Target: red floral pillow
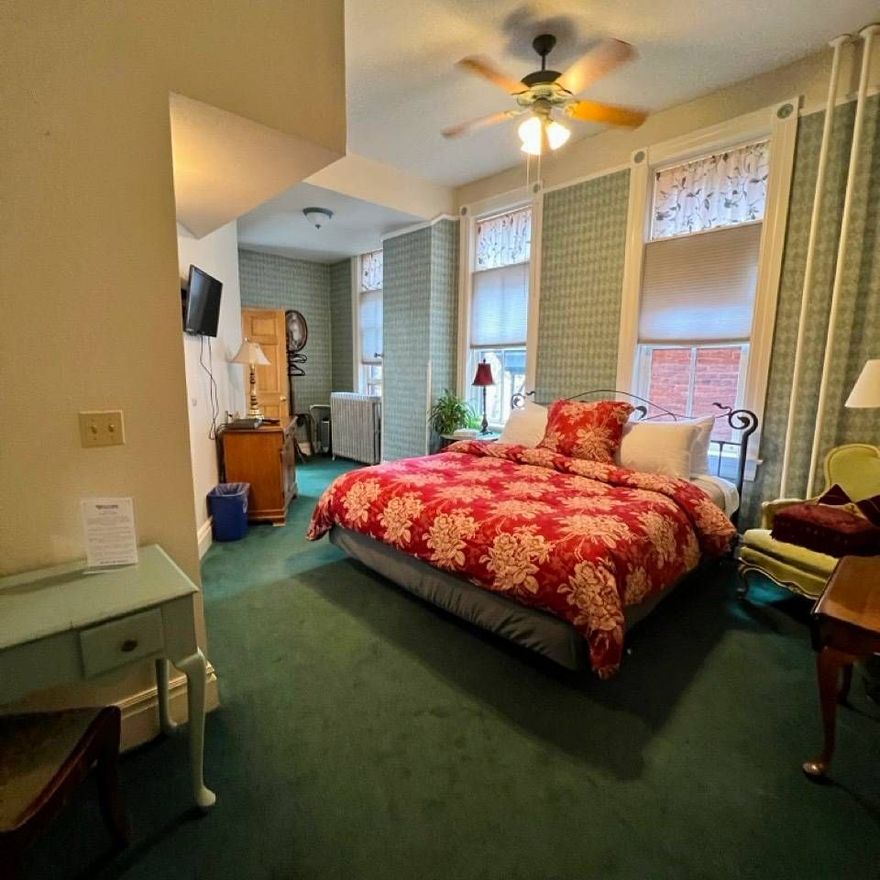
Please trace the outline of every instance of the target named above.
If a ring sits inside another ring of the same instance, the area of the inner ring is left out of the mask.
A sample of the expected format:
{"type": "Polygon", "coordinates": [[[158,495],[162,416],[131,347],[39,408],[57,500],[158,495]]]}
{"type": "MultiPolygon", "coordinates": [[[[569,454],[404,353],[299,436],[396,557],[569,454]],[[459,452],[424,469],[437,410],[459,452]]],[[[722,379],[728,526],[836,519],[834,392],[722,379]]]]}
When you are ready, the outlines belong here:
{"type": "Polygon", "coordinates": [[[627,403],[607,400],[587,403],[574,401],[558,400],[550,406],[545,434],[539,446],[570,457],[606,463],[613,463],[615,453],[620,445],[623,427],[634,407],[627,403]]]}

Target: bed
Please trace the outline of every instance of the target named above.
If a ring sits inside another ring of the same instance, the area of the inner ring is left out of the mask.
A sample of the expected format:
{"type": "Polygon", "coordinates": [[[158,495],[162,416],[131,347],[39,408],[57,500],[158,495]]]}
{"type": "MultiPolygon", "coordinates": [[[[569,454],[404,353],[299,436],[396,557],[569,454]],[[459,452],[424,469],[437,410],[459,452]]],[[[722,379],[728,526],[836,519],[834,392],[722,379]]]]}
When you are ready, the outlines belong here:
{"type": "MultiPolygon", "coordinates": [[[[693,481],[631,470],[611,462],[582,460],[549,449],[464,440],[433,456],[397,461],[346,473],[329,486],[317,504],[307,536],[313,540],[325,535],[351,557],[394,583],[457,616],[574,670],[592,668],[602,679],[612,676],[621,665],[626,630],[644,617],[685,578],[729,552],[736,533],[729,510],[740,488],[748,440],[757,423],[752,413],[721,408],[717,416],[740,433],[735,462],[736,484],[709,473],[693,481]]],[[[636,419],[679,418],[645,402],[632,411],[636,419]]]]}

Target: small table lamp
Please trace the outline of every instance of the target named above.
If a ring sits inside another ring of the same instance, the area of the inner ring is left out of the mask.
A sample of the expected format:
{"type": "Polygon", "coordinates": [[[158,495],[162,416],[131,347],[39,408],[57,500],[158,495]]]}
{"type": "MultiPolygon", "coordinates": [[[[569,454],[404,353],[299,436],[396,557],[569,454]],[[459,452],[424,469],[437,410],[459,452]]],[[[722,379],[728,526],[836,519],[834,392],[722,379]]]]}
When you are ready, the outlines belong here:
{"type": "Polygon", "coordinates": [[[846,408],[880,408],[880,359],[871,359],[866,362],[845,404],[846,408]]]}
{"type": "Polygon", "coordinates": [[[245,339],[234,357],[230,362],[249,366],[249,379],[250,391],[248,417],[258,419],[264,418],[256,393],[256,365],[270,365],[269,361],[258,343],[245,339]]]}
{"type": "Polygon", "coordinates": [[[478,365],[475,376],[473,380],[472,385],[476,387],[480,387],[482,392],[482,418],[481,433],[485,434],[488,433],[488,425],[486,405],[486,388],[495,384],[491,369],[491,365],[483,359],[478,365]]]}

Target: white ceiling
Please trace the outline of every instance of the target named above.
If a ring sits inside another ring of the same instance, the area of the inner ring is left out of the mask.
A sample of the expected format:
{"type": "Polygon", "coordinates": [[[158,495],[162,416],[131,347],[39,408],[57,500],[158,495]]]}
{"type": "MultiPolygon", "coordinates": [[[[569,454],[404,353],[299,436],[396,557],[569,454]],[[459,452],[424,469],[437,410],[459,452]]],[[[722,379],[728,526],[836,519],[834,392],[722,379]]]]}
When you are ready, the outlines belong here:
{"type": "MultiPolygon", "coordinates": [[[[444,126],[504,109],[512,104],[502,90],[452,67],[455,61],[468,54],[486,54],[517,79],[540,66],[529,42],[540,32],[554,33],[559,41],[549,60],[551,68],[563,70],[598,38],[612,36],[634,44],[640,57],[588,90],[584,97],[639,106],[653,111],[675,105],[815,52],[840,33],[854,31],[879,17],[876,0],[590,0],[360,0],[346,0],[346,49],[349,150],[406,170],[440,184],[458,186],[521,163],[513,121],[450,142],[439,134],[444,126]]],[[[596,126],[575,122],[574,139],[600,131],[596,126]]]]}
{"type": "Polygon", "coordinates": [[[308,184],[302,182],[239,218],[238,223],[239,245],[244,248],[274,253],[294,258],[330,263],[360,253],[376,249],[381,246],[381,236],[417,222],[423,218],[308,184]],[[333,220],[317,230],[303,215],[303,209],[311,206],[324,207],[334,212],[333,220]]]}
{"type": "MultiPolygon", "coordinates": [[[[326,263],[378,247],[381,236],[437,213],[438,199],[451,188],[523,163],[513,121],[452,141],[440,136],[443,127],[512,106],[511,99],[501,90],[453,67],[457,60],[469,54],[484,54],[517,79],[540,66],[530,42],[538,33],[552,32],[559,40],[549,59],[551,68],[563,70],[600,38],[613,36],[633,43],[640,57],[589,89],[583,97],[636,106],[655,111],[679,104],[820,50],[832,36],[857,30],[878,16],[877,0],[534,0],[346,0],[346,39],[348,156],[314,177],[329,189],[302,183],[238,219],[241,246],[326,263]],[[333,221],[318,232],[302,217],[301,208],[314,204],[336,211],[333,221]]],[[[573,122],[573,141],[601,131],[601,127],[573,122]]]]}

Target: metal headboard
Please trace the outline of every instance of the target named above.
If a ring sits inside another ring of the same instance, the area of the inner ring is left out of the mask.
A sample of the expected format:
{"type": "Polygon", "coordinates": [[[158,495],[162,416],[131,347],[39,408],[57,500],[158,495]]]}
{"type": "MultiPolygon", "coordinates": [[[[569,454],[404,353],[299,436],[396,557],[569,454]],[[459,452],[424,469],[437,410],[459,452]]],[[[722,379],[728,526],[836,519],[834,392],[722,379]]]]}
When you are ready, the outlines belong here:
{"type": "MultiPolygon", "coordinates": [[[[641,421],[669,418],[674,421],[687,419],[711,417],[715,419],[725,419],[730,428],[740,433],[739,440],[711,440],[718,450],[716,475],[720,476],[721,466],[725,449],[738,447],[735,484],[742,500],[749,440],[758,428],[759,420],[755,413],[746,409],[736,409],[716,402],[712,405],[720,411],[716,414],[708,414],[701,416],[687,416],[673,411],[638,395],[613,389],[593,389],[564,399],[568,400],[580,400],[588,397],[601,395],[606,399],[622,397],[637,402],[634,411],[637,419],[641,421]]],[[[510,400],[513,408],[522,408],[527,398],[534,399],[535,391],[515,393],[510,400]]],[[[738,511],[730,518],[736,524],[738,511]]]]}

